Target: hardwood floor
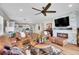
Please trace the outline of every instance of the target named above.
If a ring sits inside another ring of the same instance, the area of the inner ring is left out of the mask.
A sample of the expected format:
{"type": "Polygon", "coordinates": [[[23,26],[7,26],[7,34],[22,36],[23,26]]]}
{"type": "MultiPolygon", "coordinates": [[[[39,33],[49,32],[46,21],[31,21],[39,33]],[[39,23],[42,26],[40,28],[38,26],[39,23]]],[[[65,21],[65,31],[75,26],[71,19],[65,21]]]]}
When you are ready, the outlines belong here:
{"type": "Polygon", "coordinates": [[[79,55],[79,47],[75,45],[69,44],[65,46],[60,46],[56,44],[51,43],[53,44],[52,45],[59,48],[63,50],[62,53],[65,55],[79,55]]]}

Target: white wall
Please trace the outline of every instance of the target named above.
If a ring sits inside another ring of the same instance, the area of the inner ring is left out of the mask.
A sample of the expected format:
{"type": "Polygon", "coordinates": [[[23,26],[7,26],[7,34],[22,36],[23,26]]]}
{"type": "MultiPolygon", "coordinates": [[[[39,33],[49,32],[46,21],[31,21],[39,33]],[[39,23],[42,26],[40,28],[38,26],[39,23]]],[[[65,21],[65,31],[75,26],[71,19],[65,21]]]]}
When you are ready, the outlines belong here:
{"type": "Polygon", "coordinates": [[[3,18],[4,17],[0,16],[0,36],[4,34],[4,23],[3,18]]]}
{"type": "Polygon", "coordinates": [[[7,15],[2,9],[1,7],[0,10],[0,14],[4,19],[5,20],[10,20],[10,19],[7,15]]]}
{"type": "Polygon", "coordinates": [[[62,30],[59,28],[63,28],[63,27],[55,27],[55,24],[53,19],[53,21],[54,25],[53,23],[53,36],[57,37],[57,33],[68,33],[68,40],[67,38],[68,43],[75,44],[77,44],[77,36],[76,38],[77,32],[77,12],[75,11],[73,12],[67,13],[54,18],[54,19],[59,18],[69,16],[70,24],[70,26],[66,27],[64,27],[64,29],[62,30]],[[72,28],[72,30],[63,30],[65,29],[66,28],[72,28]]]}
{"type": "Polygon", "coordinates": [[[1,8],[0,9],[0,16],[1,20],[0,18],[0,24],[2,24],[2,28],[0,32],[0,35],[5,33],[5,28],[4,21],[7,20],[5,21],[9,20],[9,18],[1,8]],[[3,19],[1,17],[2,15],[3,19]]]}
{"type": "Polygon", "coordinates": [[[79,28],[79,12],[77,12],[77,28],[79,28]]]}

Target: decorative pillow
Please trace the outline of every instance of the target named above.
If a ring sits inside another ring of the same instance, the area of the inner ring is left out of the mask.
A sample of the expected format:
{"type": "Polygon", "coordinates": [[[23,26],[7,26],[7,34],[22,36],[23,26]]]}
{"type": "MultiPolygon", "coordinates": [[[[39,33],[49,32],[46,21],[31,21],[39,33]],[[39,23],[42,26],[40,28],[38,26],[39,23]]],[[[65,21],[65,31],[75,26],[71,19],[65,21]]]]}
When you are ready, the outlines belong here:
{"type": "Polygon", "coordinates": [[[63,51],[59,48],[52,46],[51,47],[53,51],[52,55],[60,55],[62,52],[63,51]]]}

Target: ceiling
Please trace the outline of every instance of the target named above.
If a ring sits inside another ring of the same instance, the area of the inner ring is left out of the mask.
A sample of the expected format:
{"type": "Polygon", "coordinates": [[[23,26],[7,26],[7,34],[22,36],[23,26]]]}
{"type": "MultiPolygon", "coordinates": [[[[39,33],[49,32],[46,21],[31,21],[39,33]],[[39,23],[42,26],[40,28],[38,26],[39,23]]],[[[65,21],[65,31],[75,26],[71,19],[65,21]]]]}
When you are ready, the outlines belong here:
{"type": "Polygon", "coordinates": [[[73,3],[75,4],[71,3],[52,3],[52,6],[48,9],[51,10],[55,10],[56,11],[55,15],[54,13],[47,14],[47,16],[41,15],[43,14],[36,15],[34,14],[39,13],[39,11],[33,10],[32,7],[34,7],[38,9],[43,9],[41,8],[47,5],[47,3],[0,3],[0,6],[3,10],[9,17],[9,18],[18,22],[24,23],[25,22],[33,23],[37,23],[48,20],[52,20],[53,17],[63,14],[70,11],[77,10],[79,9],[79,4],[77,3],[73,3]],[[23,9],[23,11],[19,11],[19,9],[23,9]],[[72,4],[72,7],[70,5],[70,7],[67,5],[72,4]]]}

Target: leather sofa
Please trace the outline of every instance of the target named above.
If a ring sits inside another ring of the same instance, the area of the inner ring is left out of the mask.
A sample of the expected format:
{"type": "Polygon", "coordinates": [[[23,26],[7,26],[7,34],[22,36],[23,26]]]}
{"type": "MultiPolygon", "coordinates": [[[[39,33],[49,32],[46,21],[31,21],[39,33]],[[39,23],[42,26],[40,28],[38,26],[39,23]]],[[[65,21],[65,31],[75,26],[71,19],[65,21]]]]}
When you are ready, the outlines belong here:
{"type": "Polygon", "coordinates": [[[67,39],[66,38],[54,37],[49,37],[49,41],[51,41],[51,42],[59,45],[64,46],[67,44],[67,39]]]}

